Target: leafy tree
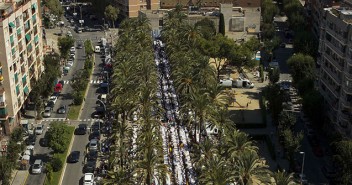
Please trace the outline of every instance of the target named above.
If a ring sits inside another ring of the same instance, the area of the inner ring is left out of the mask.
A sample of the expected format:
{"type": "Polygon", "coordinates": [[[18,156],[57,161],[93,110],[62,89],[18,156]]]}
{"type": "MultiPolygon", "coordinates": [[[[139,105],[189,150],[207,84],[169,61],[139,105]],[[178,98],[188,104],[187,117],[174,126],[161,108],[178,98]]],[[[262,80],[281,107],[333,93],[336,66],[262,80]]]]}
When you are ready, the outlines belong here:
{"type": "Polygon", "coordinates": [[[64,12],[63,8],[60,3],[59,0],[45,0],[47,1],[43,1],[44,5],[50,10],[50,12],[58,17],[61,17],[62,16],[64,12]]]}
{"type": "Polygon", "coordinates": [[[61,170],[63,165],[63,161],[61,161],[60,157],[56,156],[55,156],[51,159],[50,163],[52,167],[53,172],[57,172],[61,170]]]}
{"type": "Polygon", "coordinates": [[[224,16],[221,12],[220,14],[219,25],[219,33],[223,35],[225,35],[225,23],[224,16]]]}
{"type": "Polygon", "coordinates": [[[299,83],[302,79],[308,78],[309,79],[313,79],[314,77],[315,63],[314,59],[310,56],[299,53],[292,56],[287,60],[288,65],[290,68],[290,72],[291,70],[292,77],[295,83],[299,83]]]}
{"type": "Polygon", "coordinates": [[[270,39],[274,38],[275,34],[275,27],[271,24],[273,23],[264,23],[262,26],[262,37],[266,40],[272,40],[270,39]]]}
{"type": "Polygon", "coordinates": [[[22,128],[23,127],[19,127],[15,128],[12,132],[10,136],[10,139],[15,142],[19,142],[23,141],[23,136],[24,132],[22,128]]]}
{"type": "Polygon", "coordinates": [[[295,53],[301,53],[307,55],[313,56],[314,58],[317,54],[318,48],[318,42],[315,38],[312,32],[302,31],[298,31],[300,32],[295,32],[295,36],[293,40],[294,46],[295,46],[294,49],[295,53]]]}
{"type": "Polygon", "coordinates": [[[319,92],[315,90],[311,90],[303,95],[303,103],[302,101],[303,109],[304,113],[309,117],[313,124],[314,124],[317,126],[321,125],[321,124],[323,121],[324,117],[322,116],[325,111],[324,108],[324,99],[322,96],[319,92]]]}
{"type": "Polygon", "coordinates": [[[74,42],[75,42],[73,38],[68,36],[64,36],[66,37],[59,37],[58,40],[58,45],[61,55],[62,58],[67,59],[69,55],[70,49],[70,48],[74,46],[74,42]]]}
{"type": "Polygon", "coordinates": [[[272,68],[274,69],[270,69],[268,76],[271,83],[274,84],[278,82],[280,78],[280,69],[278,68],[272,68]]]}
{"type": "Polygon", "coordinates": [[[339,177],[340,183],[345,185],[349,184],[352,180],[352,171],[351,167],[352,163],[352,141],[350,140],[344,140],[334,143],[334,147],[336,148],[336,155],[334,155],[333,159],[337,164],[337,165],[341,170],[339,171],[340,173],[339,177]]]}
{"type": "Polygon", "coordinates": [[[294,154],[298,152],[301,146],[301,142],[303,138],[303,133],[301,132],[297,134],[294,134],[292,130],[291,132],[291,129],[286,129],[282,131],[281,136],[283,137],[284,141],[284,147],[286,150],[287,157],[290,163],[290,165],[291,169],[292,169],[294,161],[294,154]]]}
{"type": "Polygon", "coordinates": [[[49,146],[55,153],[63,153],[67,148],[69,143],[70,137],[69,130],[68,126],[61,122],[52,122],[50,127],[48,131],[47,130],[47,135],[49,146]]]}
{"type": "Polygon", "coordinates": [[[296,122],[296,116],[291,112],[286,111],[282,111],[279,116],[279,121],[278,119],[279,125],[280,130],[292,129],[296,122]]]}
{"type": "Polygon", "coordinates": [[[115,21],[118,19],[119,9],[111,5],[108,5],[105,9],[104,14],[107,19],[111,20],[112,24],[113,24],[113,28],[115,28],[115,21]]]}
{"type": "Polygon", "coordinates": [[[250,37],[250,39],[243,43],[242,46],[249,49],[250,51],[255,52],[259,50],[261,46],[261,45],[260,41],[256,38],[254,37],[250,37]]]}
{"type": "Polygon", "coordinates": [[[271,84],[266,88],[265,93],[266,98],[268,101],[268,107],[270,112],[271,112],[273,120],[277,122],[278,121],[278,117],[281,112],[283,109],[282,104],[283,100],[283,96],[279,85],[275,84],[271,84]]]}
{"type": "Polygon", "coordinates": [[[47,163],[45,164],[46,178],[48,182],[51,182],[53,175],[53,168],[51,164],[52,163],[47,163]]]}
{"type": "MultiPolygon", "coordinates": [[[[0,156],[0,182],[4,185],[10,185],[11,183],[11,178],[12,180],[11,174],[14,167],[10,160],[9,160],[5,157],[4,156],[0,156]]],[[[13,158],[15,158],[14,156],[13,158]]]]}
{"type": "Polygon", "coordinates": [[[87,40],[84,42],[85,52],[87,55],[89,59],[94,53],[93,46],[91,40],[87,40]]]}
{"type": "Polygon", "coordinates": [[[263,1],[262,2],[262,12],[263,22],[267,24],[272,24],[273,18],[279,11],[278,7],[271,1],[273,0],[265,0],[263,1]]]}
{"type": "Polygon", "coordinates": [[[200,28],[201,36],[202,34],[203,38],[207,39],[211,39],[212,37],[216,35],[216,30],[214,22],[207,18],[205,18],[201,20],[197,22],[196,21],[195,27],[196,27],[200,28]]]}

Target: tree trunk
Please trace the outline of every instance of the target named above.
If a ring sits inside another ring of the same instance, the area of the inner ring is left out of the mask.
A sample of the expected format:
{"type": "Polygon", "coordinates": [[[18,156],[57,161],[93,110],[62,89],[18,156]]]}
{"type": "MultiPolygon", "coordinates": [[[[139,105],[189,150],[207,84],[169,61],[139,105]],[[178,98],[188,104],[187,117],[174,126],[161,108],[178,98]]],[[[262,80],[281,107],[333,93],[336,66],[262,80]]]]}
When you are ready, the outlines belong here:
{"type": "Polygon", "coordinates": [[[202,131],[203,117],[204,116],[200,116],[199,127],[199,144],[201,141],[202,131]]]}

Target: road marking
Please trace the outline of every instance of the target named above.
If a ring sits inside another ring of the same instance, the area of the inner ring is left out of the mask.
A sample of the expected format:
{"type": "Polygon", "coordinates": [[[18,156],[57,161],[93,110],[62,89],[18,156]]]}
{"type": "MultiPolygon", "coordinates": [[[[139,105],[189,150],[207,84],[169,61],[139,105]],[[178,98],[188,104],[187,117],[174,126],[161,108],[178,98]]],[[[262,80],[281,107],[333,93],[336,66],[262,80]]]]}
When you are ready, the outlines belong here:
{"type": "Polygon", "coordinates": [[[64,81],[64,84],[69,84],[71,82],[67,80],[68,81],[64,81]]]}

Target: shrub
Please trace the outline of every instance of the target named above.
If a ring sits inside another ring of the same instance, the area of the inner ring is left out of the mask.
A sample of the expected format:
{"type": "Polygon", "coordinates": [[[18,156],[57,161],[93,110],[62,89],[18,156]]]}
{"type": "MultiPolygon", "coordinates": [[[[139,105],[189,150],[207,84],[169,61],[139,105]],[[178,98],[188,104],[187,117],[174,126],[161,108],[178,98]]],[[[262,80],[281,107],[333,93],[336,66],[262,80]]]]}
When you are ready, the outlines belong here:
{"type": "Polygon", "coordinates": [[[81,105],[83,103],[84,95],[80,92],[77,92],[73,93],[73,100],[75,105],[81,105]]]}
{"type": "Polygon", "coordinates": [[[56,172],[61,170],[63,165],[63,161],[60,161],[62,160],[58,157],[56,156],[55,155],[51,161],[51,164],[53,172],[56,172]]]}

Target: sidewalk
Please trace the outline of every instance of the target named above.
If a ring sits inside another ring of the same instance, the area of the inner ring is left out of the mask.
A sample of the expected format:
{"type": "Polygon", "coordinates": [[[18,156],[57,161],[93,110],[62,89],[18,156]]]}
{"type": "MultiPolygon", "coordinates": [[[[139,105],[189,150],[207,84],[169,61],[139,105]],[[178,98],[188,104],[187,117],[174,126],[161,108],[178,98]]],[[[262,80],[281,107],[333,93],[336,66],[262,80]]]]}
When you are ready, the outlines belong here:
{"type": "Polygon", "coordinates": [[[13,174],[14,174],[14,177],[12,181],[11,185],[24,185],[26,182],[27,178],[29,174],[28,170],[15,170],[13,174]]]}

